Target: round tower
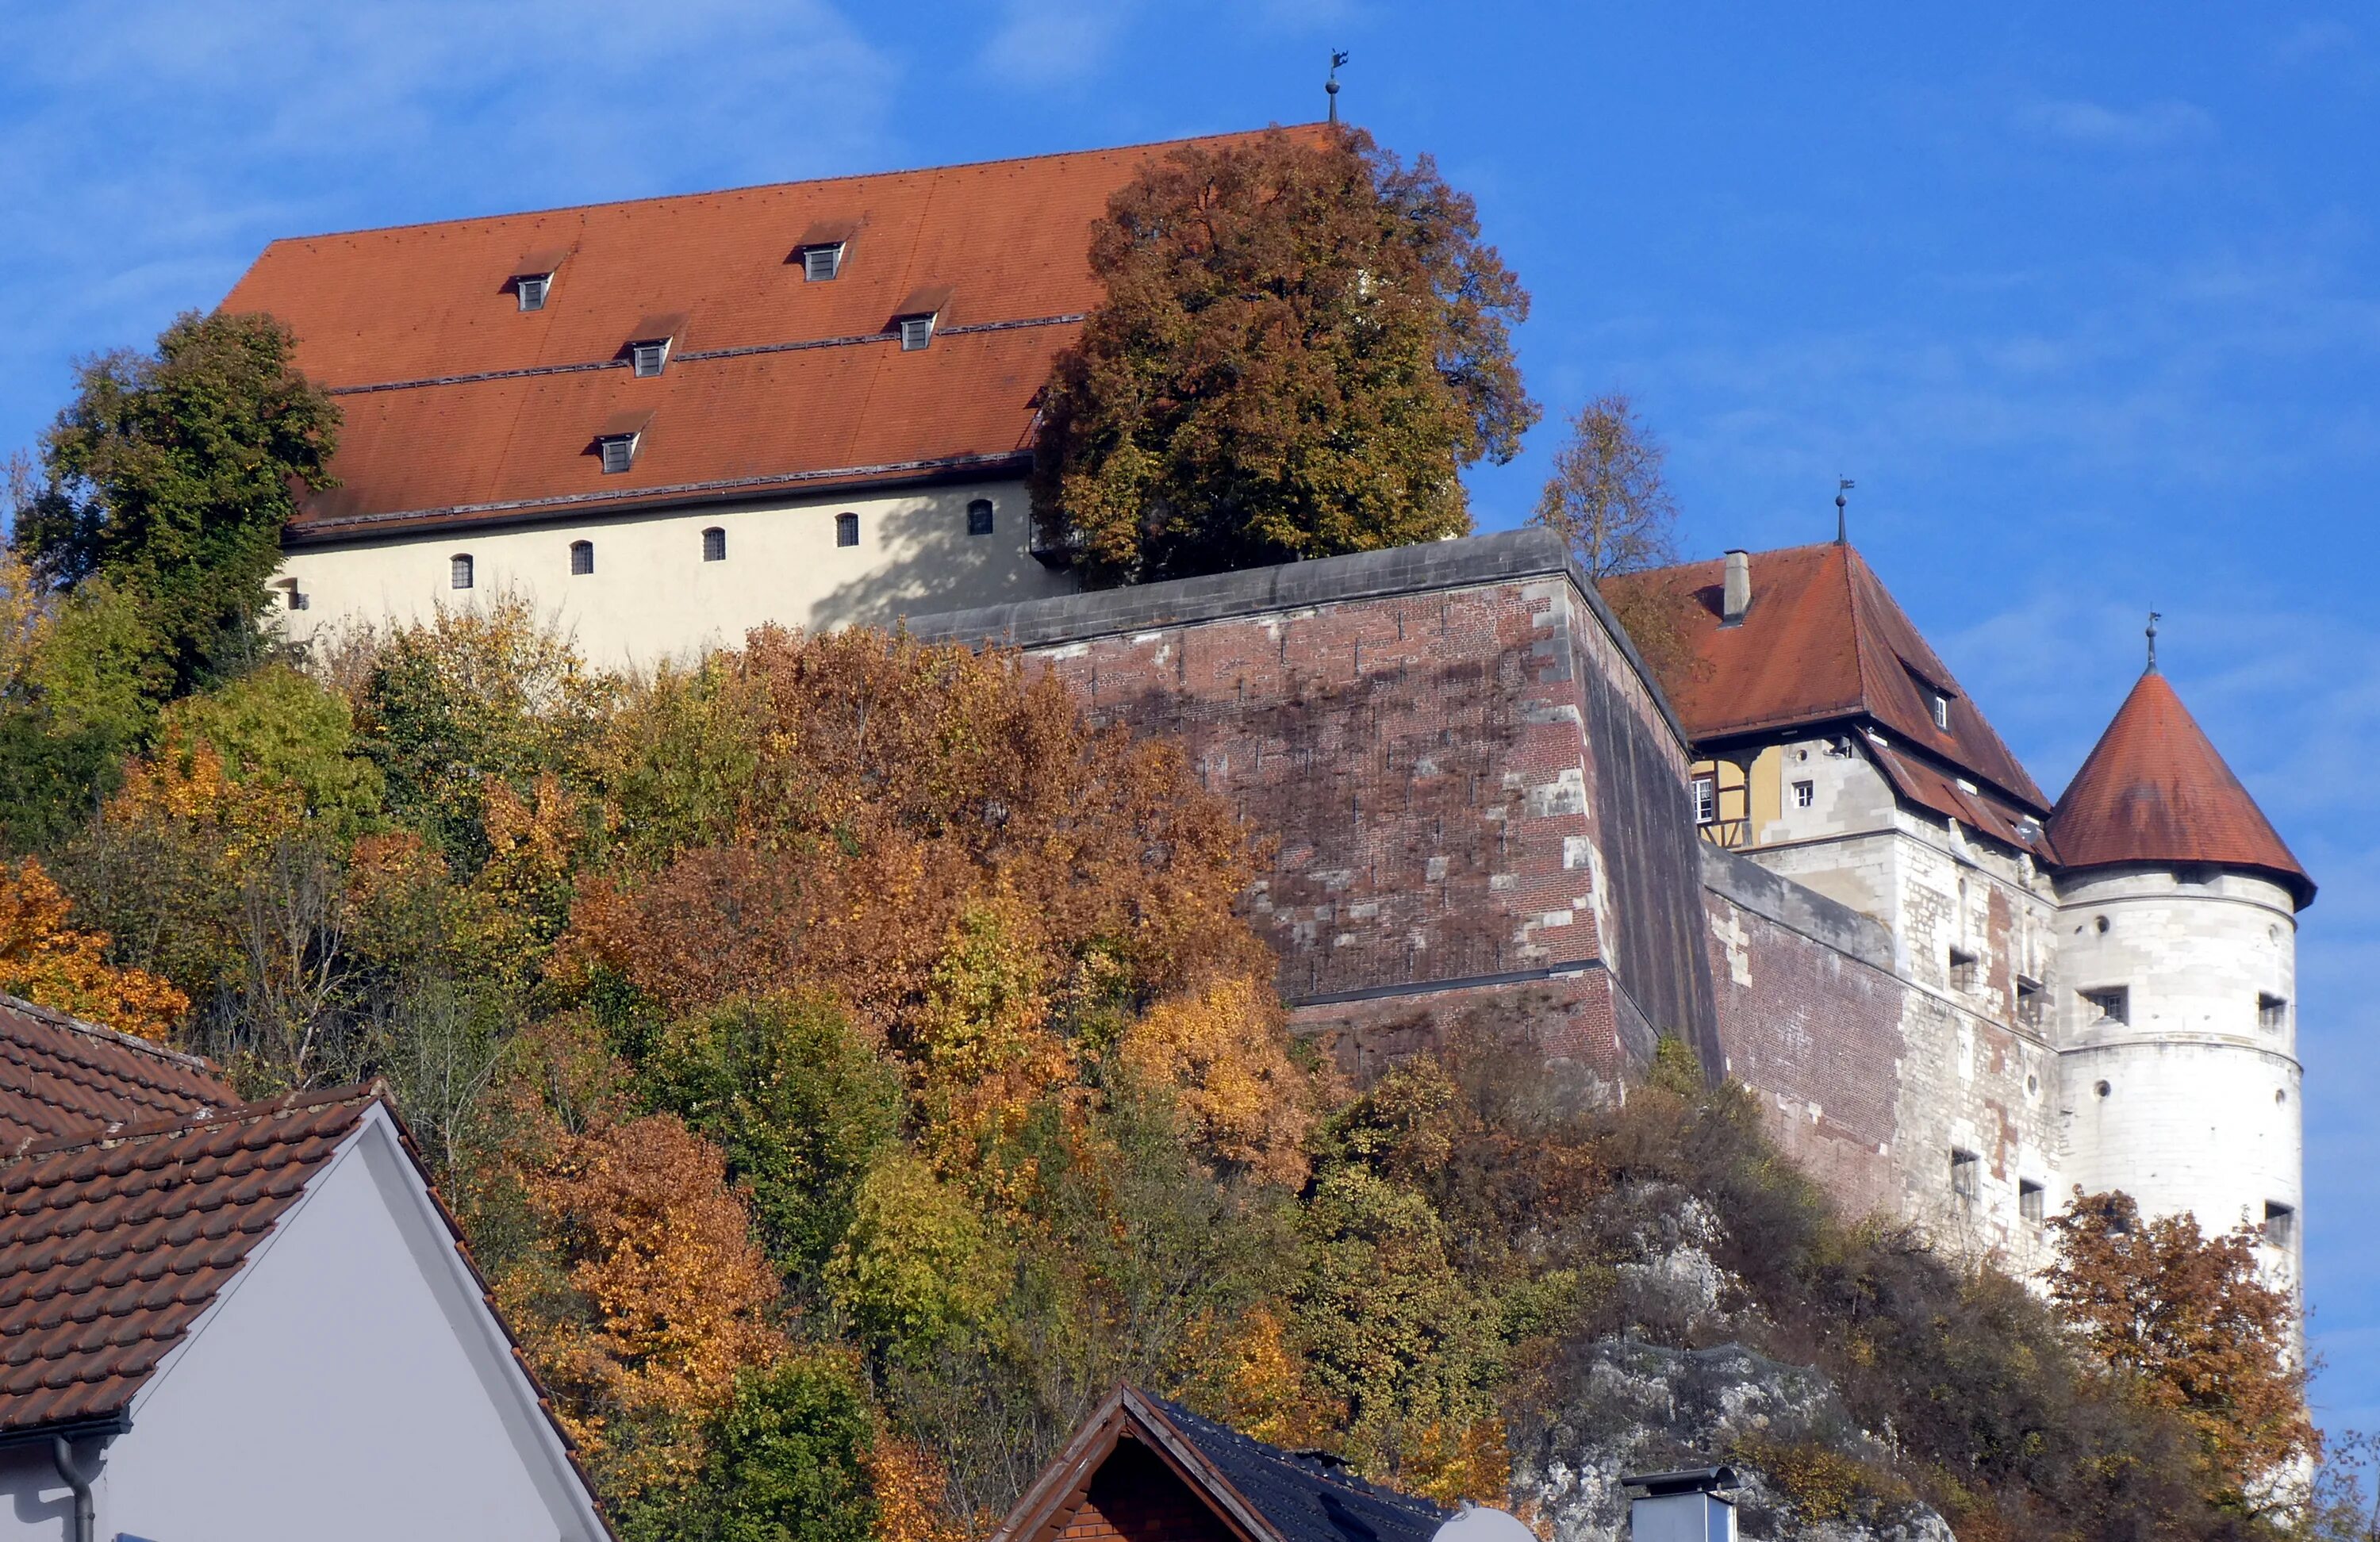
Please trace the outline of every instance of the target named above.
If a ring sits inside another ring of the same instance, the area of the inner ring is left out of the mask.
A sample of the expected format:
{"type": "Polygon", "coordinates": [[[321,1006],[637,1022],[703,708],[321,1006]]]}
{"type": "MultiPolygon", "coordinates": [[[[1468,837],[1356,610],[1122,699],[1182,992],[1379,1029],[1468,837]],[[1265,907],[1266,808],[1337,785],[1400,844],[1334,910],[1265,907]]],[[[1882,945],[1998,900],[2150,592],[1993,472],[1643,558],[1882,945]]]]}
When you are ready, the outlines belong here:
{"type": "Polygon", "coordinates": [[[2314,896],[2311,880],[2155,667],[2152,662],[2057,805],[2047,830],[2059,861],[2056,1023],[2068,1142],[2061,1190],[2124,1190],[2149,1214],[2193,1213],[2209,1234],[2245,1220],[2266,1227],[2266,1266],[2295,1281],[2301,1242],[2302,1142],[2294,983],[2295,917],[2314,896]]]}

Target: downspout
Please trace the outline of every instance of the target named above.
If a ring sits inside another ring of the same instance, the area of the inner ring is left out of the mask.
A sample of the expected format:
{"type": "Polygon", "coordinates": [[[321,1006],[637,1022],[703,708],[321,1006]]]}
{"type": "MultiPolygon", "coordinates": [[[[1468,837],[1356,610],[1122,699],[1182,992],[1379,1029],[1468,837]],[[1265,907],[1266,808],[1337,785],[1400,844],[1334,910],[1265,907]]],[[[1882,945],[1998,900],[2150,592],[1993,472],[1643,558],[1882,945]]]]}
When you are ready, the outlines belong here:
{"type": "Polygon", "coordinates": [[[75,1509],[68,1542],[95,1542],[95,1512],[92,1482],[97,1475],[96,1469],[86,1470],[76,1458],[72,1445],[64,1435],[53,1436],[52,1452],[57,1471],[72,1490],[75,1509]]]}

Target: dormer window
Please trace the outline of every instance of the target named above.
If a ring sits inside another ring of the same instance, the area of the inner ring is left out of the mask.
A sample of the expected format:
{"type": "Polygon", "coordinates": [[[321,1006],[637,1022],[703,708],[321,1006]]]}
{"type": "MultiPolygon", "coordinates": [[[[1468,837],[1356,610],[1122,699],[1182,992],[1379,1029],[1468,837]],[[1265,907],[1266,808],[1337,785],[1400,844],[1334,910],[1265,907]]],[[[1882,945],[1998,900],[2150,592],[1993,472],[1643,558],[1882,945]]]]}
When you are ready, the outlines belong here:
{"type": "Polygon", "coordinates": [[[828,220],[815,223],[805,231],[795,246],[794,260],[801,264],[805,282],[811,283],[832,281],[839,276],[856,226],[853,222],[828,220]]]}
{"type": "Polygon", "coordinates": [[[919,351],[929,346],[932,336],[935,318],[931,315],[902,318],[899,323],[900,345],[904,351],[919,351]]]}
{"type": "Polygon", "coordinates": [[[685,327],[687,318],[684,312],[648,315],[640,319],[626,339],[626,354],[635,376],[643,378],[659,377],[666,368],[676,337],[685,327]]]}
{"type": "Polygon", "coordinates": [[[666,364],[670,345],[666,338],[659,341],[642,342],[632,345],[631,355],[633,373],[639,378],[658,377],[662,373],[666,364]]]}
{"type": "Polygon", "coordinates": [[[952,291],[949,285],[931,285],[915,290],[894,310],[892,319],[904,351],[921,351],[929,346],[941,318],[948,304],[952,291]]]}
{"type": "Polygon", "coordinates": [[[541,310],[544,306],[552,281],[552,274],[523,275],[515,281],[518,310],[525,312],[541,310]]]}
{"type": "Polygon", "coordinates": [[[510,277],[518,310],[523,312],[535,311],[544,308],[550,297],[554,277],[567,254],[566,249],[551,249],[528,254],[515,267],[510,277]]]}
{"type": "Polygon", "coordinates": [[[1941,692],[1930,692],[1930,709],[1933,721],[1937,728],[1947,731],[1950,724],[1950,704],[1949,697],[1941,692]]]}
{"type": "Polygon", "coordinates": [[[650,411],[632,411],[615,415],[600,429],[595,437],[595,447],[600,458],[601,471],[606,475],[625,473],[633,467],[641,445],[642,434],[653,416],[650,411]]]}
{"type": "Polygon", "coordinates": [[[806,282],[820,282],[831,281],[838,276],[845,249],[845,243],[835,243],[802,248],[801,258],[806,282]]]}

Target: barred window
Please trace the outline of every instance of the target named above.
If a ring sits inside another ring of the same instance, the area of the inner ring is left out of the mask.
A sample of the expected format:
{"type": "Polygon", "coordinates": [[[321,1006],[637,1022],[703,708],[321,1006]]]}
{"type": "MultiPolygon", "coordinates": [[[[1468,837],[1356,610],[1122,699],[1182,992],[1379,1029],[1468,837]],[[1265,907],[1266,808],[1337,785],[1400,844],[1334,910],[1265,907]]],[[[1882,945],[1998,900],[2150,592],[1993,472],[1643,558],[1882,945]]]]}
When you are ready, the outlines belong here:
{"type": "Polygon", "coordinates": [[[840,547],[856,547],[859,542],[859,518],[856,513],[845,512],[837,515],[835,519],[836,545],[840,547]]]}
{"type": "Polygon", "coordinates": [[[702,560],[706,562],[723,562],[726,557],[726,535],[722,528],[712,527],[702,530],[702,560]]]}
{"type": "Polygon", "coordinates": [[[591,540],[581,540],[571,542],[569,547],[570,571],[573,576],[591,575],[594,570],[594,549],[591,540]]]}

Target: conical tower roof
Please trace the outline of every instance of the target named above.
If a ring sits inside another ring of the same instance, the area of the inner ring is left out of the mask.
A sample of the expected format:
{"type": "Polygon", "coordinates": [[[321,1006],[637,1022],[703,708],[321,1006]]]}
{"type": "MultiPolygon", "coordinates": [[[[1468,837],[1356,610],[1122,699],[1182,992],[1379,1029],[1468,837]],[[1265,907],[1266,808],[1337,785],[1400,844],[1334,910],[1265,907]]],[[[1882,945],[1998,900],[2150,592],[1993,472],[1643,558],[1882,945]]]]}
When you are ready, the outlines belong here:
{"type": "Polygon", "coordinates": [[[2312,880],[2161,674],[2153,668],[2142,676],[2059,800],[2047,827],[2061,864],[2068,871],[2122,864],[2208,865],[2258,871],[2289,887],[2301,909],[2314,896],[2312,880]]]}

